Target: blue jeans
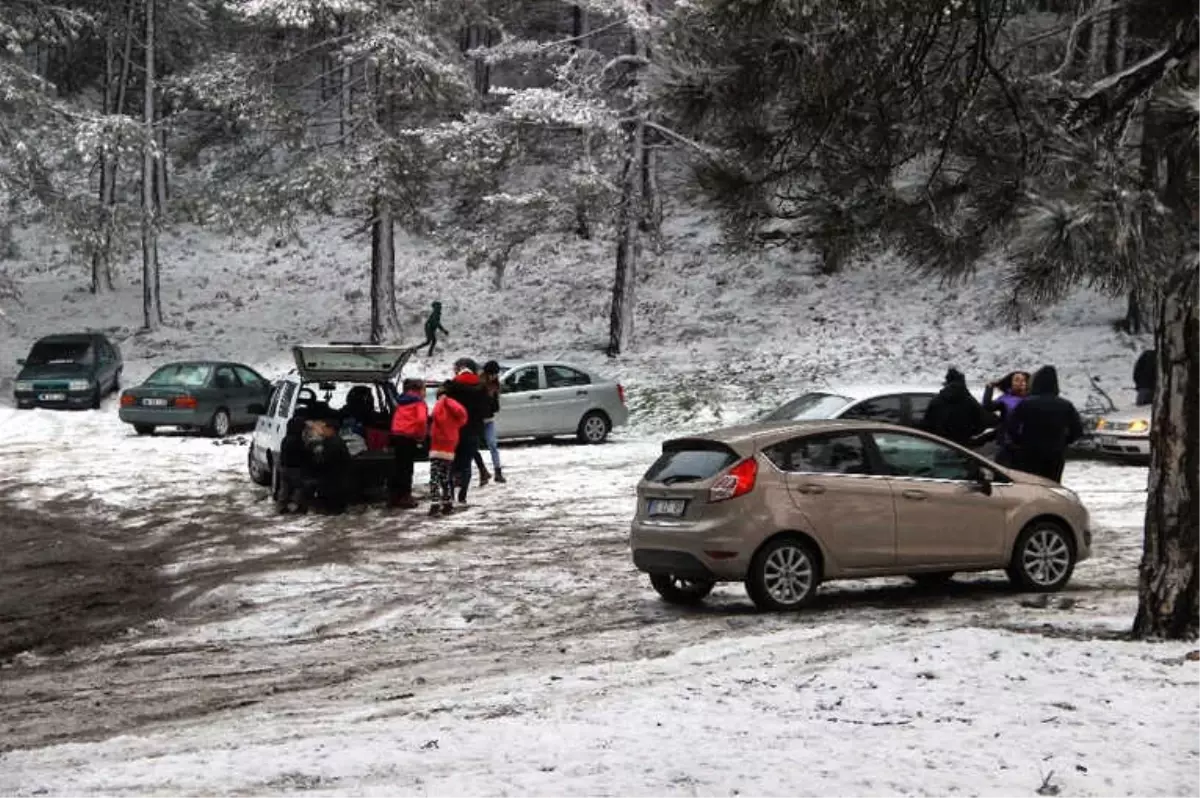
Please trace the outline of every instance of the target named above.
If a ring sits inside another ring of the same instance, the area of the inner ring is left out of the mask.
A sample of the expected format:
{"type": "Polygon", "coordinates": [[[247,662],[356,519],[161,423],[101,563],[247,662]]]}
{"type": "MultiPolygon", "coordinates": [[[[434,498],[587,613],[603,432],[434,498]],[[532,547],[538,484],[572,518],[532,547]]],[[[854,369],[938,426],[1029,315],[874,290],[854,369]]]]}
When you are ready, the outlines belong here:
{"type": "Polygon", "coordinates": [[[497,434],[494,420],[487,420],[484,426],[484,440],[489,451],[494,471],[498,473],[501,469],[500,453],[499,455],[497,434]]]}

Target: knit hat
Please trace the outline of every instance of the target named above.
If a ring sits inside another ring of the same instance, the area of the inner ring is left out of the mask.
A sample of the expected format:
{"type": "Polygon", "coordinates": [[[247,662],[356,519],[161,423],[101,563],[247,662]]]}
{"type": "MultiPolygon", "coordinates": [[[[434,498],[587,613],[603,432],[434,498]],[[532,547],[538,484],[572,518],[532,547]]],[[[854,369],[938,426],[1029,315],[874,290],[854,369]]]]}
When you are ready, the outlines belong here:
{"type": "Polygon", "coordinates": [[[946,372],[945,379],[945,383],[948,384],[957,382],[965,384],[966,380],[964,374],[956,368],[952,367],[946,372]]]}

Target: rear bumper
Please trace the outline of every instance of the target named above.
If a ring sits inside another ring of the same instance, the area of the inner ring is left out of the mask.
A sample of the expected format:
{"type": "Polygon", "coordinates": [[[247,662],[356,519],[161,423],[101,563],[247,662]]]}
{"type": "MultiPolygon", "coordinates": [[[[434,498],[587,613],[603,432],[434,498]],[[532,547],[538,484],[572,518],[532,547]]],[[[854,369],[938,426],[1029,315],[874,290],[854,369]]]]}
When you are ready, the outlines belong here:
{"type": "Polygon", "coordinates": [[[721,524],[654,521],[639,519],[632,524],[630,546],[635,567],[644,572],[670,574],[686,578],[703,578],[724,581],[739,581],[744,579],[754,547],[745,537],[726,523],[721,524]],[[719,552],[721,556],[713,557],[712,552],[719,552]]]}
{"type": "Polygon", "coordinates": [[[51,409],[84,408],[91,406],[93,395],[92,390],[80,391],[46,390],[14,392],[14,399],[18,408],[30,408],[39,407],[51,409]],[[60,400],[42,399],[49,394],[58,394],[64,397],[60,400]]]}
{"type": "Polygon", "coordinates": [[[176,426],[197,427],[207,425],[212,418],[206,414],[194,409],[151,408],[135,407],[121,407],[117,413],[121,421],[131,424],[161,426],[176,426]]]}
{"type": "Polygon", "coordinates": [[[613,428],[622,427],[628,425],[629,415],[628,408],[622,404],[617,404],[610,408],[606,408],[606,412],[609,416],[613,428]]]}

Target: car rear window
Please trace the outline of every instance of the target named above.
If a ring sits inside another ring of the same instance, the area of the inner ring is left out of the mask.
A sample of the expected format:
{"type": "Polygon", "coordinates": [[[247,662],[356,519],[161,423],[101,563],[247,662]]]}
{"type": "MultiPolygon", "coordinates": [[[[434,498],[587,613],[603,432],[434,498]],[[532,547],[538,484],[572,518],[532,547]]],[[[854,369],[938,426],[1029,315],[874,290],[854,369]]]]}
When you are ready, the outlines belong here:
{"type": "Polygon", "coordinates": [[[738,461],[739,456],[722,443],[703,441],[672,441],[664,444],[664,451],[643,477],[648,481],[669,484],[704,481],[738,461]]]}
{"type": "Polygon", "coordinates": [[[838,395],[818,392],[805,394],[786,403],[763,417],[761,421],[780,421],[826,419],[833,418],[835,413],[850,403],[851,399],[838,395]]]}
{"type": "Polygon", "coordinates": [[[211,366],[200,364],[173,364],[158,368],[143,384],[155,386],[199,387],[206,385],[211,370],[211,366]]]}

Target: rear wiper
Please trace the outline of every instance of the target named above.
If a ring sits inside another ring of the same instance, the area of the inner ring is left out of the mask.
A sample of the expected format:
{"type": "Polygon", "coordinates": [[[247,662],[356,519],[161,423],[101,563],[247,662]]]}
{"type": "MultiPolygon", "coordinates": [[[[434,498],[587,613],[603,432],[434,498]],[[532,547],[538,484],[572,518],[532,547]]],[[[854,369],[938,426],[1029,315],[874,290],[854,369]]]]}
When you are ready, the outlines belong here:
{"type": "Polygon", "coordinates": [[[703,476],[682,474],[673,475],[661,480],[662,484],[668,485],[683,482],[693,482],[702,480],[703,476]]]}

